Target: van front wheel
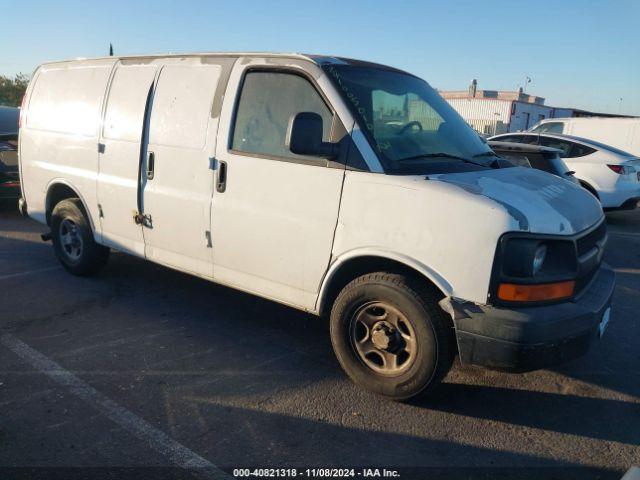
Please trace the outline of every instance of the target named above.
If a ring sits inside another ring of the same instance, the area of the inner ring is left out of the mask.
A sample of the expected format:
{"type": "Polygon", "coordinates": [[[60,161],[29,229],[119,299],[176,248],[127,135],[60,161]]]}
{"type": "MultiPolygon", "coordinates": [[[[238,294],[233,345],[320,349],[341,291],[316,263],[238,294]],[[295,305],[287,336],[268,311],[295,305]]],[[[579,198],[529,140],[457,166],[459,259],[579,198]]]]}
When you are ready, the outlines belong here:
{"type": "Polygon", "coordinates": [[[378,272],[357,277],[341,291],[332,308],[330,322],[331,340],[337,357],[342,367],[353,381],[367,389],[395,400],[406,400],[426,393],[440,383],[451,367],[455,351],[453,333],[445,313],[437,304],[437,295],[428,285],[403,275],[383,272],[378,272]]]}
{"type": "Polygon", "coordinates": [[[55,207],[52,213],[51,219],[52,239],[55,253],[65,269],[75,275],[86,276],[97,272],[106,264],[109,254],[109,249],[96,243],[93,236],[93,231],[79,199],[67,199],[59,202],[55,207]]]}

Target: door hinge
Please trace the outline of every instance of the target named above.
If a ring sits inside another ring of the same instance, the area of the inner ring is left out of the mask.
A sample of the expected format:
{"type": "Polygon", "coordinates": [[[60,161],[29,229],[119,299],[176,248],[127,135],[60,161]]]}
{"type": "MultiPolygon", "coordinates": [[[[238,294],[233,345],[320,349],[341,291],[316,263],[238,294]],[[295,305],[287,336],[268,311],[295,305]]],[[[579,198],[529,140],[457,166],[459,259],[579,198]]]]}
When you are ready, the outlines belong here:
{"type": "Polygon", "coordinates": [[[212,241],[211,232],[209,231],[205,231],[206,244],[207,248],[212,248],[212,241]]]}
{"type": "Polygon", "coordinates": [[[103,143],[98,143],[98,153],[102,153],[101,154],[105,153],[105,144],[103,143]]]}
{"type": "Polygon", "coordinates": [[[99,219],[100,218],[104,218],[104,215],[103,210],[101,204],[98,204],[99,219]]]}
{"type": "Polygon", "coordinates": [[[134,223],[137,225],[141,225],[148,228],[153,228],[152,219],[151,215],[147,214],[143,214],[139,212],[134,212],[133,217],[134,223]]]}

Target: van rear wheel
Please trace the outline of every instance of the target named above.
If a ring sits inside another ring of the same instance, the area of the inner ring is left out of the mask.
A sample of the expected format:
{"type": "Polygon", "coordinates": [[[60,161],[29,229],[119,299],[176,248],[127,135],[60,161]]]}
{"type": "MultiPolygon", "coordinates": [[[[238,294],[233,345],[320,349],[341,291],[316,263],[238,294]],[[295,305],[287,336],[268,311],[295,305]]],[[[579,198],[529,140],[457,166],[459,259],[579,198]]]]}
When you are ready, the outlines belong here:
{"type": "Polygon", "coordinates": [[[438,297],[435,291],[415,280],[404,275],[382,272],[378,272],[357,277],[341,291],[333,305],[330,321],[331,340],[337,357],[343,369],[355,383],[367,389],[395,400],[405,400],[426,394],[441,382],[451,367],[455,352],[455,343],[452,329],[444,311],[437,304],[438,297]]]}
{"type": "Polygon", "coordinates": [[[83,276],[94,274],[106,264],[109,254],[109,249],[95,242],[92,229],[80,199],[65,199],[56,204],[51,217],[52,239],[55,253],[65,269],[76,275],[83,276]]]}

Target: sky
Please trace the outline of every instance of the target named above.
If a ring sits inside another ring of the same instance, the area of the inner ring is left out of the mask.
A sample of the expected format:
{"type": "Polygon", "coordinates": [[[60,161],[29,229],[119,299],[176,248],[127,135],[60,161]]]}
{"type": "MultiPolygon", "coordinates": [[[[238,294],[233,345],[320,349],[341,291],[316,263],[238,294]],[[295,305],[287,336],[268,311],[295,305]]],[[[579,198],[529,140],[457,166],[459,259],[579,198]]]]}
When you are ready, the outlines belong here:
{"type": "Polygon", "coordinates": [[[114,44],[115,55],[215,51],[266,51],[316,53],[363,59],[393,66],[418,75],[440,90],[464,90],[475,77],[479,89],[516,90],[530,76],[526,92],[545,97],[547,105],[635,115],[640,115],[640,0],[488,0],[480,1],[458,0],[392,0],[376,1],[336,0],[190,1],[154,0],[16,1],[2,0],[2,28],[0,32],[0,74],[30,73],[42,62],[80,57],[102,56],[108,54],[109,42],[114,44]]]}

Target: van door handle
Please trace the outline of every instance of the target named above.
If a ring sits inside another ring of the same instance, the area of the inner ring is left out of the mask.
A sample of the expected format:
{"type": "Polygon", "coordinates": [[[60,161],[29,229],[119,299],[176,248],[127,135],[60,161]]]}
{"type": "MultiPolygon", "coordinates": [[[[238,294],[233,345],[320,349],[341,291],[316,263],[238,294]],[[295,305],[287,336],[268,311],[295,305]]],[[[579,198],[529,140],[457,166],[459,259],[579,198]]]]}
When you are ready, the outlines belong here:
{"type": "Polygon", "coordinates": [[[150,151],[149,153],[148,151],[147,166],[146,175],[148,180],[152,180],[154,177],[155,156],[154,152],[150,151]]]}
{"type": "Polygon", "coordinates": [[[224,161],[218,161],[217,175],[216,190],[222,194],[226,189],[227,171],[227,163],[224,161]]]}

